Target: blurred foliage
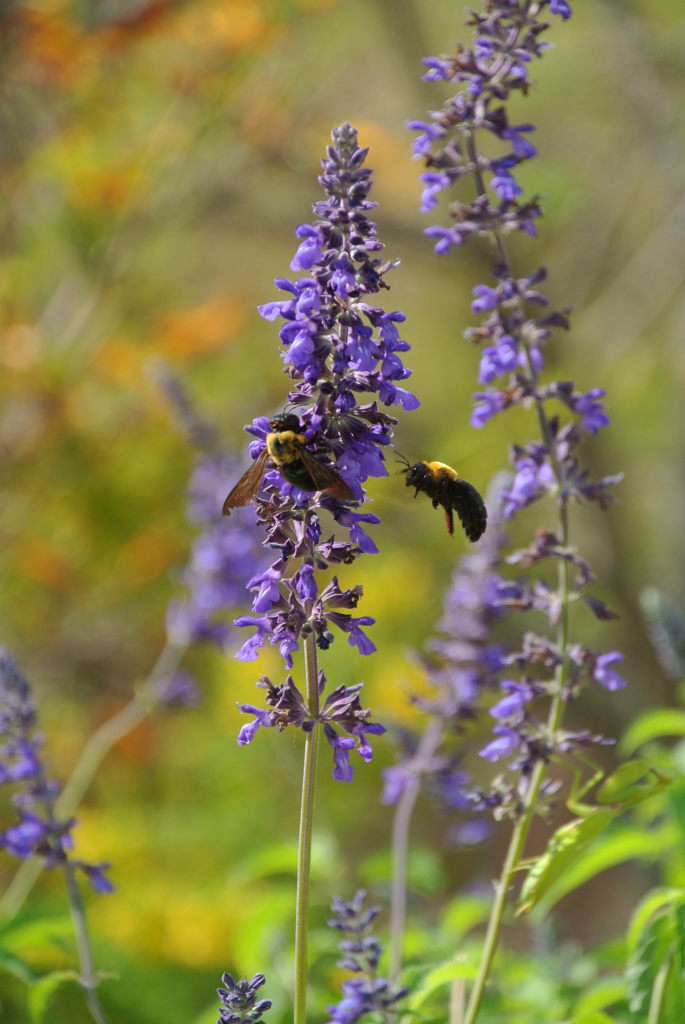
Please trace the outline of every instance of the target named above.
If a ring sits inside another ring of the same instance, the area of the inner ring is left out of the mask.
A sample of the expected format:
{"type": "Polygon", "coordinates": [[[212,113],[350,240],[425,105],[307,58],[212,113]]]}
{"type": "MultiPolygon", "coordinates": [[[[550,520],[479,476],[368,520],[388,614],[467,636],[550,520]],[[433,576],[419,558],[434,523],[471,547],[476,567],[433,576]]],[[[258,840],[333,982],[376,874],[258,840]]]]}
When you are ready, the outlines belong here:
{"type": "MultiPolygon", "coordinates": [[[[455,464],[481,489],[504,461],[509,442],[532,436],[533,423],[517,413],[477,433],[467,426],[478,357],[462,339],[473,285],[489,278],[486,248],[437,261],[425,239],[405,120],[440,104],[440,86],[419,83],[421,55],[448,51],[464,33],[462,4],[449,0],[8,0],[0,6],[0,430],[1,636],[37,686],[53,773],[66,778],[91,730],[122,705],[151,668],[164,641],[164,615],[193,535],[184,518],[185,487],[193,457],[148,369],[161,356],[175,369],[233,448],[243,446],[242,423],[282,406],[285,389],[273,326],[259,319],[254,306],[275,296],[272,279],[287,272],[297,224],[309,218],[319,159],[332,124],[349,118],[370,147],[381,235],[390,258],[402,257],[388,303],[407,312],[414,388],[424,405],[399,427],[398,449],[410,457],[436,457],[455,464]]],[[[553,31],[556,47],[540,65],[539,88],[520,102],[520,120],[535,122],[541,158],[525,168],[524,185],[546,196],[541,238],[513,246],[518,271],[546,264],[553,303],[574,305],[573,332],[551,356],[553,372],[583,388],[608,386],[613,427],[586,446],[594,472],[626,471],[620,505],[606,512],[578,509],[571,528],[600,578],[596,591],[622,614],[618,624],[574,623],[590,645],[627,652],[628,691],[585,698],[573,721],[616,736],[641,707],[673,703],[673,686],[654,660],[640,616],[637,594],[654,582],[681,604],[685,598],[684,467],[685,189],[683,185],[685,14],[680,0],[595,0],[553,31]]],[[[89,792],[76,834],[83,857],[113,860],[118,894],[89,900],[99,964],[125,980],[102,983],[103,1000],[115,1019],[133,1023],[208,1021],[221,970],[268,973],[273,1022],[287,1015],[294,855],[300,764],[298,737],[264,735],[238,751],[236,699],[251,700],[256,669],[202,650],[186,659],[207,693],[203,708],[157,715],[120,743],[89,792]]],[[[412,722],[408,695],[421,683],[407,650],[421,646],[439,612],[442,591],[462,542],[448,539],[428,502],[410,502],[400,476],[374,483],[380,554],[361,561],[350,581],[364,583],[363,613],[375,616],[378,654],[365,660],[339,641],[324,666],[338,684],[365,680],[364,701],[381,721],[412,722]]],[[[631,906],[650,884],[649,869],[623,867],[602,878],[601,900],[592,884],[558,907],[556,931],[513,931],[538,966],[534,990],[523,959],[501,960],[511,984],[507,1021],[562,1020],[589,977],[606,986],[624,961],[612,938],[625,930],[631,906]],[[578,952],[604,942],[593,960],[578,952]]],[[[348,788],[333,782],[324,764],[319,799],[312,942],[321,1013],[339,983],[332,935],[323,928],[329,896],[365,881],[385,897],[390,810],[378,807],[379,769],[393,757],[388,742],[348,788]]],[[[0,979],[0,1017],[9,1024],[26,1021],[25,971],[69,970],[74,962],[58,878],[44,877],[2,944],[23,964],[0,979]]],[[[450,824],[425,803],[417,812],[412,907],[432,920],[460,886],[483,887],[496,872],[507,829],[501,826],[490,849],[456,852],[445,840],[450,824]]],[[[67,983],[47,1009],[48,1024],[80,1021],[67,983]]],[[[537,522],[537,507],[515,525],[522,540],[537,522]]],[[[416,924],[409,947],[418,956],[428,940],[416,924]]],[[[268,651],[257,671],[282,671],[268,651]]],[[[9,883],[15,866],[2,858],[1,880],[9,883]]]]}

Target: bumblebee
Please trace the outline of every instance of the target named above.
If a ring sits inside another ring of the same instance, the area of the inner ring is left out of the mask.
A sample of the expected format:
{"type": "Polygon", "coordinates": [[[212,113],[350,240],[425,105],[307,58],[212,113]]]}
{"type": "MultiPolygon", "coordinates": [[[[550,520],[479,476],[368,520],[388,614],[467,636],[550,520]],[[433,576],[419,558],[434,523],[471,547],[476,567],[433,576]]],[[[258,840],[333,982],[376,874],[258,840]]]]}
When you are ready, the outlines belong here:
{"type": "Polygon", "coordinates": [[[229,515],[231,509],[248,504],[258,494],[269,460],[273,463],[287,482],[304,491],[323,492],[341,500],[354,500],[354,493],[333,467],[318,460],[306,446],[307,442],[299,418],[292,414],[283,414],[269,421],[271,431],[266,438],[266,447],[230,492],[223,505],[222,514],[229,515]]]}
{"type": "Polygon", "coordinates": [[[486,529],[487,515],[486,506],[479,492],[469,483],[460,479],[457,471],[448,465],[435,461],[430,462],[422,461],[412,465],[405,459],[407,469],[402,470],[406,475],[406,486],[415,488],[415,498],[421,490],[431,499],[434,508],[443,507],[447,532],[453,537],[454,531],[454,512],[456,511],[468,539],[473,542],[477,541],[486,529]]]}

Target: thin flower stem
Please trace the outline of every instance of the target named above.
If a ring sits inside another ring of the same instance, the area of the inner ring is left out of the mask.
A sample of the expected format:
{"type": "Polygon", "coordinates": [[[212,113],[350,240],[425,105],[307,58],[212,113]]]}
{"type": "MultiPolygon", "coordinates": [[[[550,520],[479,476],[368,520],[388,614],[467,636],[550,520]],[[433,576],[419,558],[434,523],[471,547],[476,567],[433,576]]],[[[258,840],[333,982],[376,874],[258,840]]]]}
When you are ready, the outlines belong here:
{"type": "MultiPolygon", "coordinates": [[[[96,730],[88,740],[79,759],[55,804],[55,815],[58,820],[70,818],[81,802],[103,760],[116,743],[135,728],[156,707],[160,683],[175,673],[187,647],[167,642],[148,677],[128,704],[96,730]]],[[[0,917],[6,920],[13,918],[20,910],[43,869],[43,862],[37,857],[23,862],[0,901],[0,917]]]]}
{"type": "MultiPolygon", "coordinates": [[[[496,885],[496,893],[486,932],[482,956],[470,996],[464,1024],[475,1024],[492,964],[498,945],[509,893],[524,852],[548,763],[542,757],[533,768],[520,819],[514,828],[501,875],[496,885]]],[[[560,615],[557,633],[557,644],[560,660],[555,673],[555,687],[547,721],[547,734],[552,739],[560,726],[565,706],[563,694],[568,672],[569,608],[570,575],[568,561],[561,559],[558,568],[558,582],[560,606],[560,615]]],[[[569,542],[568,510],[562,471],[553,445],[553,435],[543,401],[536,397],[535,406],[542,437],[549,448],[551,461],[558,489],[558,526],[561,546],[567,547],[569,542]]],[[[466,135],[467,149],[474,168],[474,179],[479,196],[487,193],[478,166],[473,134],[469,131],[466,135]]],[[[511,278],[513,274],[500,231],[493,229],[492,240],[502,267],[511,278]]],[[[523,344],[527,372],[537,386],[538,375],[534,368],[527,347],[523,344]]]]}
{"type": "MultiPolygon", "coordinates": [[[[498,944],[509,892],[525,848],[541,786],[546,772],[547,762],[541,758],[534,767],[521,816],[513,831],[501,876],[496,886],[496,894],[487,928],[483,951],[477,975],[470,997],[464,1024],[474,1024],[478,1014],[492,963],[498,944]]],[[[558,636],[559,650],[563,658],[556,671],[555,691],[548,717],[547,726],[548,736],[553,736],[560,726],[565,704],[562,697],[568,666],[566,651],[568,640],[568,606],[569,576],[567,563],[563,560],[559,567],[561,601],[562,605],[558,636]]],[[[560,509],[560,530],[564,546],[568,543],[567,507],[563,504],[560,509]]]]}
{"type": "MultiPolygon", "coordinates": [[[[320,730],[318,722],[310,732],[305,733],[305,743],[302,796],[299,836],[296,903],[295,948],[294,1024],[306,1024],[306,1011],[308,972],[308,959],[307,954],[311,853],[316,776],[320,730]]],[[[310,718],[317,718],[319,711],[318,666],[316,642],[314,634],[310,634],[304,641],[305,672],[308,710],[310,718]]]]}
{"type": "MultiPolygon", "coordinates": [[[[398,980],[402,969],[403,951],[403,942],[406,914],[407,892],[407,871],[410,825],[413,812],[420,789],[421,777],[420,772],[416,772],[404,790],[397,804],[393,820],[392,835],[392,863],[393,867],[391,905],[390,936],[390,977],[395,984],[398,980]]],[[[441,742],[443,733],[442,721],[434,715],[424,731],[416,751],[415,758],[419,762],[432,757],[441,742]]]]}
{"type": "Polygon", "coordinates": [[[73,867],[70,863],[65,862],[63,869],[68,895],[73,926],[75,934],[80,966],[79,982],[84,991],[85,997],[92,1015],[97,1024],[109,1024],[100,1003],[96,991],[98,980],[95,973],[85,917],[85,912],[81,895],[73,867]]]}

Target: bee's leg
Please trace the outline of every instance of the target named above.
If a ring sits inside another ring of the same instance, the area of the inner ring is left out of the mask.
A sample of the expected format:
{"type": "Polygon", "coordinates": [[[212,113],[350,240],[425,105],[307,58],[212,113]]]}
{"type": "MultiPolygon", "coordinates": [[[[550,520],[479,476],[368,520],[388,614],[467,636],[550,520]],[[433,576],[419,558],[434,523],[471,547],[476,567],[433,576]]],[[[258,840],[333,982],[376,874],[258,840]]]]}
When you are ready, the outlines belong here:
{"type": "Polygon", "coordinates": [[[434,509],[437,509],[440,505],[441,503],[439,499],[433,497],[432,501],[432,505],[434,509]]]}
{"type": "Polygon", "coordinates": [[[451,505],[445,504],[444,507],[445,524],[449,535],[452,536],[454,535],[454,521],[453,510],[451,505]]]}

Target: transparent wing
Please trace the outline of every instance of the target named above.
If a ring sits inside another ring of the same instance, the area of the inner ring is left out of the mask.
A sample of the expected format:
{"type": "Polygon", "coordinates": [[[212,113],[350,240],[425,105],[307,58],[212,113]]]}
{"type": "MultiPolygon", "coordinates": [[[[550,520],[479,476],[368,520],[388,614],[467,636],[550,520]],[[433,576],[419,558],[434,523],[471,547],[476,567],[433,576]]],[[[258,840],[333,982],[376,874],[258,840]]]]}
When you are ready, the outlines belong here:
{"type": "Polygon", "coordinates": [[[257,458],[233,488],[225,500],[222,509],[222,515],[229,515],[232,508],[240,507],[249,503],[259,491],[269,458],[266,448],[257,458]]]}
{"type": "Polygon", "coordinates": [[[303,446],[298,446],[299,455],[304,466],[311,477],[318,491],[323,491],[340,500],[355,500],[354,494],[336,470],[330,466],[320,462],[303,446]]]}

